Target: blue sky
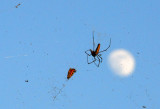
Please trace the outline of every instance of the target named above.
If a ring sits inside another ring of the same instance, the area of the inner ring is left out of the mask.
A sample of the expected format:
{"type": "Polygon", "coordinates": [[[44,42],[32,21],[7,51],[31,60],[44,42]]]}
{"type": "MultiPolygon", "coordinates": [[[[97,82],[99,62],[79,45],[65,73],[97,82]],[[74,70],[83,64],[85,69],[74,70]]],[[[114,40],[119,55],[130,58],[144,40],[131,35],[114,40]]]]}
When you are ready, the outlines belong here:
{"type": "Polygon", "coordinates": [[[0,79],[0,108],[3,109],[140,109],[145,106],[149,109],[158,109],[160,95],[159,91],[160,75],[160,55],[159,46],[160,34],[159,27],[160,23],[159,6],[160,2],[157,0],[148,1],[144,0],[114,0],[78,0],[80,1],[72,0],[46,0],[48,1],[40,0],[1,0],[0,7],[0,79]],[[107,58],[110,52],[121,47],[131,52],[136,61],[136,68],[132,76],[124,78],[122,78],[113,74],[108,67],[107,62],[107,58]],[[102,54],[103,61],[98,69],[94,64],[88,65],[86,55],[84,51],[92,48],[92,31],[95,30],[95,40],[96,44],[101,43],[101,49],[105,49],[109,42],[109,39],[112,38],[112,44],[110,49],[106,52],[102,54]],[[67,72],[70,67],[73,67],[77,69],[77,73],[67,82],[66,81],[67,72]],[[65,83],[66,86],[54,102],[53,98],[65,83]],[[15,7],[18,3],[22,4],[16,9],[15,7]],[[27,83],[24,81],[26,80],[30,81],[27,83]]]}

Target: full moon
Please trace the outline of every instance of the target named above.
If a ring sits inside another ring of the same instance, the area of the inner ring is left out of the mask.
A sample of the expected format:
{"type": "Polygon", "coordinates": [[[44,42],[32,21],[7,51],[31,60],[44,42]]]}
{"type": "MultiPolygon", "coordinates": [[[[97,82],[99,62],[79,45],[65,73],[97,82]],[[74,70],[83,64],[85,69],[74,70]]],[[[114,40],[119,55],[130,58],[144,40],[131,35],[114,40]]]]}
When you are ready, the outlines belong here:
{"type": "Polygon", "coordinates": [[[113,71],[114,73],[120,76],[124,76],[122,77],[126,76],[124,77],[131,75],[133,72],[135,68],[135,62],[134,58],[131,53],[126,50],[122,49],[117,49],[119,50],[116,50],[110,53],[108,60],[110,67],[113,71]]]}

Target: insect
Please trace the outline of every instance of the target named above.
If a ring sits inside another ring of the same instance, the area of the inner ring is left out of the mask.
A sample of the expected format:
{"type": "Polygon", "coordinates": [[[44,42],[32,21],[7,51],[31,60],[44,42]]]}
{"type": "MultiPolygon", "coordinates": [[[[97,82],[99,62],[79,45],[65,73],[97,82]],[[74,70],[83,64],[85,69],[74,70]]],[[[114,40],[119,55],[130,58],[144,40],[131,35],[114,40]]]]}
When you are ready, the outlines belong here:
{"type": "Polygon", "coordinates": [[[90,49],[84,52],[87,54],[87,63],[90,64],[94,62],[97,67],[99,67],[100,63],[102,63],[102,58],[100,53],[101,53],[108,50],[110,47],[111,43],[111,39],[110,38],[110,43],[108,47],[104,50],[100,51],[100,43],[98,44],[96,50],[95,48],[94,35],[94,30],[93,33],[93,49],[94,50],[90,49]],[[93,60],[94,61],[88,62],[88,56],[91,56],[95,59],[93,60]],[[96,64],[97,58],[98,60],[98,64],[96,64]],[[90,53],[87,52],[90,51],[90,53]]]}
{"type": "Polygon", "coordinates": [[[67,79],[70,79],[76,71],[74,68],[70,68],[68,72],[67,79]]]}
{"type": "MultiPolygon", "coordinates": [[[[73,75],[76,71],[76,69],[72,68],[70,68],[68,72],[67,79],[69,80],[73,75]]],[[[57,94],[53,97],[53,99],[54,101],[61,92],[62,92],[63,88],[65,88],[66,85],[64,83],[62,87],[57,94]]]]}

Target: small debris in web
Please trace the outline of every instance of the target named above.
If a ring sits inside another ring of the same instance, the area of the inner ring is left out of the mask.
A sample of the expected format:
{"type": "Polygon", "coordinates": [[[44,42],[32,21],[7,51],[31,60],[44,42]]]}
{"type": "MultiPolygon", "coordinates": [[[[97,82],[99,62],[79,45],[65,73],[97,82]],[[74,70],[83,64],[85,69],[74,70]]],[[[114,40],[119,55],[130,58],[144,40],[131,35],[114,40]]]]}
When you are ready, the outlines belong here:
{"type": "Polygon", "coordinates": [[[146,108],[146,106],[141,106],[144,108],[146,108]]]}
{"type": "Polygon", "coordinates": [[[21,4],[20,3],[15,6],[17,9],[21,4]]]}
{"type": "Polygon", "coordinates": [[[28,82],[28,80],[25,80],[25,82],[28,82]]]}

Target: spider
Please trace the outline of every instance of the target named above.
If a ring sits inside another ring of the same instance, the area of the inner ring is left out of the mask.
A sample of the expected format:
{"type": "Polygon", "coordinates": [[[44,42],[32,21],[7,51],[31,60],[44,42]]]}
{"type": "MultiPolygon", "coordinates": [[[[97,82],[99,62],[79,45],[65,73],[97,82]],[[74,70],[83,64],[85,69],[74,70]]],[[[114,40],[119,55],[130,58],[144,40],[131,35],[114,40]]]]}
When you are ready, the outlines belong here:
{"type": "Polygon", "coordinates": [[[94,30],[93,33],[93,49],[94,50],[90,49],[84,52],[87,54],[87,63],[90,64],[94,62],[97,67],[99,67],[100,63],[102,63],[102,58],[100,53],[101,53],[108,50],[109,47],[110,49],[111,42],[111,38],[110,40],[110,44],[109,45],[105,50],[101,51],[100,50],[100,44],[98,44],[96,50],[95,49],[94,35],[94,30]],[[93,56],[94,58],[95,59],[91,62],[88,62],[88,56],[93,56]],[[95,63],[97,59],[96,58],[97,56],[99,63],[97,64],[95,63]],[[90,54],[86,52],[89,51],[90,51],[90,54]],[[100,61],[100,59],[101,59],[101,60],[100,61]]]}

